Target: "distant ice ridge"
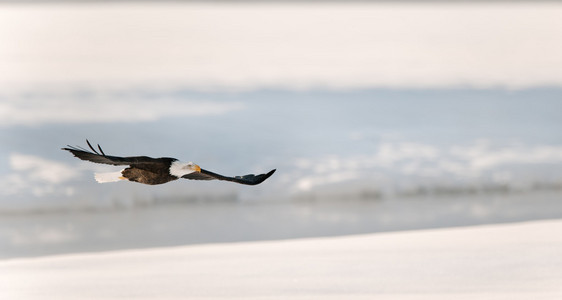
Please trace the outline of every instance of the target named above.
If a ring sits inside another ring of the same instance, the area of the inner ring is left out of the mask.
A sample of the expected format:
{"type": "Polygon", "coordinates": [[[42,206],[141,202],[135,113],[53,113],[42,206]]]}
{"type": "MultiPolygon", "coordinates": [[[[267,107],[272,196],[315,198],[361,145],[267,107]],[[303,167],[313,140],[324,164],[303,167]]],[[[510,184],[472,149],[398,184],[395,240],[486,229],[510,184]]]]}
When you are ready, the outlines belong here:
{"type": "Polygon", "coordinates": [[[374,153],[347,157],[334,155],[315,158],[301,158],[296,161],[291,175],[283,178],[285,184],[292,185],[292,195],[316,195],[326,197],[334,196],[339,198],[343,195],[361,197],[402,197],[407,196],[502,193],[525,192],[540,190],[562,189],[562,146],[527,146],[493,147],[489,142],[482,141],[464,146],[439,147],[434,145],[410,143],[382,143],[374,153]],[[290,182],[292,178],[296,178],[295,183],[290,182]]]}
{"type": "MultiPolygon", "coordinates": [[[[10,157],[14,173],[3,177],[4,192],[11,191],[12,202],[4,201],[0,210],[11,210],[25,202],[26,210],[44,210],[47,203],[54,210],[108,209],[182,202],[285,201],[304,199],[329,199],[333,200],[398,198],[428,196],[437,197],[448,197],[458,195],[520,193],[549,190],[562,190],[562,146],[538,145],[493,146],[490,142],[482,141],[475,143],[445,147],[427,144],[403,142],[383,142],[373,154],[345,155],[324,155],[317,157],[303,157],[293,160],[285,160],[278,166],[281,171],[262,185],[249,189],[240,188],[224,182],[191,182],[180,180],[159,188],[152,188],[129,182],[120,182],[109,185],[102,193],[93,190],[99,187],[84,180],[79,187],[75,179],[81,177],[89,178],[94,170],[106,170],[111,166],[85,165],[93,168],[79,168],[42,158],[15,154],[10,157]],[[31,201],[33,197],[52,198],[57,201],[31,201]],[[72,177],[60,177],[61,170],[71,170],[72,177]],[[75,201],[74,197],[80,197],[81,201],[75,201]]],[[[95,177],[98,182],[110,182],[121,174],[117,172],[97,173],[95,177]]]]}

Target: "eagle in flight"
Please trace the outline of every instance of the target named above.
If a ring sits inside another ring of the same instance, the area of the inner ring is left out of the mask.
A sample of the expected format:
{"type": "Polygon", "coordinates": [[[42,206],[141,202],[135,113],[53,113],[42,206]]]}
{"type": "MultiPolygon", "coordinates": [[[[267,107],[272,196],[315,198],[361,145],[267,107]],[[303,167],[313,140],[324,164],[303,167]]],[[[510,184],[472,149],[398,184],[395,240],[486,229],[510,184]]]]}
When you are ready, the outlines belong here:
{"type": "Polygon", "coordinates": [[[203,169],[191,162],[186,163],[170,157],[153,158],[145,156],[119,157],[106,155],[98,144],[99,153],[86,139],[86,141],[91,151],[78,147],[68,146],[62,149],[70,152],[76,157],[82,160],[90,161],[96,163],[114,165],[123,165],[128,167],[118,172],[104,173],[96,173],[95,178],[98,183],[113,182],[123,180],[138,182],[143,184],[154,185],[166,183],[181,178],[196,180],[215,180],[213,179],[228,181],[249,185],[256,185],[262,182],[271,176],[276,170],[272,170],[266,174],[237,176],[231,177],[220,175],[203,169]]]}

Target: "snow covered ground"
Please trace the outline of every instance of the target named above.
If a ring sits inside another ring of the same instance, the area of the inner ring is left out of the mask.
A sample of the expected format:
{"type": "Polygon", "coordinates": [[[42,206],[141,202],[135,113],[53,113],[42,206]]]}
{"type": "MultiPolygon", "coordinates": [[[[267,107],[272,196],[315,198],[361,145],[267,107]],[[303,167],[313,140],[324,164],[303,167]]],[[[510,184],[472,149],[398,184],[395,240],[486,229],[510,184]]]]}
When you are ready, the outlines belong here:
{"type": "Polygon", "coordinates": [[[78,254],[0,261],[0,298],[5,299],[297,299],[562,299],[562,219],[533,222],[362,235],[331,238],[319,238],[281,241],[204,245],[121,251],[91,254],[78,254]]]}

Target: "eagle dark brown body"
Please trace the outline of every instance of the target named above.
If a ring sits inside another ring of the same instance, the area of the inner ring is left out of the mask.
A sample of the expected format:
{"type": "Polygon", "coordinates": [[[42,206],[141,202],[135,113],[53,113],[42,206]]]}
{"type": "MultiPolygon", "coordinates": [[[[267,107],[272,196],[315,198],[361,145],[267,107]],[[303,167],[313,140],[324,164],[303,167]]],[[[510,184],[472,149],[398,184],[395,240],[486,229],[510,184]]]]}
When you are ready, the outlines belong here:
{"type": "Polygon", "coordinates": [[[164,165],[153,166],[151,165],[144,165],[142,169],[137,167],[130,167],[126,168],[121,172],[123,177],[130,181],[138,182],[145,184],[154,185],[166,183],[170,181],[177,180],[178,177],[170,175],[168,171],[170,169],[164,165]],[[167,176],[161,174],[165,174],[169,174],[167,176]]]}

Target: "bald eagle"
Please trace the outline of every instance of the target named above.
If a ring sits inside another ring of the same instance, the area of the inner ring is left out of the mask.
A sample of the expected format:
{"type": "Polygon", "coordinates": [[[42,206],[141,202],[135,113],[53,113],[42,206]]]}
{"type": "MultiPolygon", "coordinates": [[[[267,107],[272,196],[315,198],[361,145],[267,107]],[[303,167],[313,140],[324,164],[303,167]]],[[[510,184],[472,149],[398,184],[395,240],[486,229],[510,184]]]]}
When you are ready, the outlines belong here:
{"type": "Polygon", "coordinates": [[[125,165],[130,166],[120,171],[109,173],[96,173],[95,176],[97,182],[101,183],[125,180],[151,185],[163,184],[181,178],[196,180],[223,180],[248,185],[256,185],[262,182],[268,178],[276,171],[275,169],[265,174],[256,175],[252,174],[241,176],[230,177],[221,175],[202,169],[198,165],[191,162],[186,163],[170,157],[153,158],[145,156],[119,157],[106,155],[103,151],[99,144],[97,145],[99,152],[86,140],[91,151],[78,147],[68,146],[62,149],[70,152],[76,157],[82,160],[90,161],[96,163],[114,165],[125,165]]]}

